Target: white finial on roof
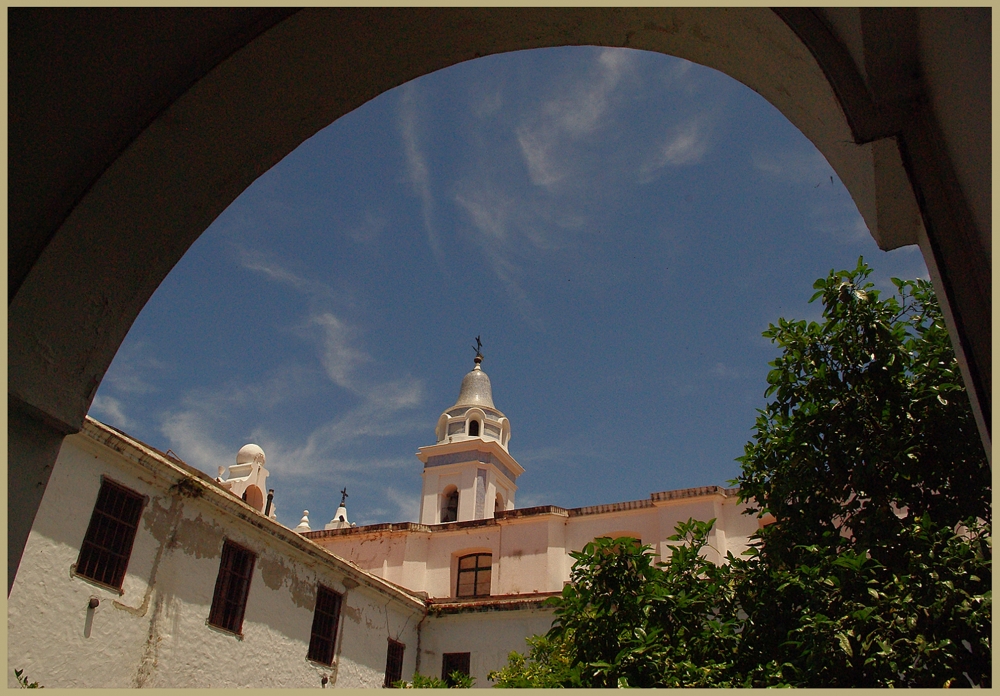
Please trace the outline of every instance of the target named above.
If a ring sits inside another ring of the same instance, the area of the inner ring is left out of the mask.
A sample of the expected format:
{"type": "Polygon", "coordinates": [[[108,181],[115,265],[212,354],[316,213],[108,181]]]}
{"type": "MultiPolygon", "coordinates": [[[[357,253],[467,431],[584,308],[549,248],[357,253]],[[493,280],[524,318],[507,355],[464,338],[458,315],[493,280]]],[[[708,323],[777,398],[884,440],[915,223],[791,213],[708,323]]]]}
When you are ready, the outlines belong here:
{"type": "Polygon", "coordinates": [[[300,533],[311,531],[308,517],[309,511],[304,509],[302,518],[297,526],[293,531],[300,533]]]}
{"type": "Polygon", "coordinates": [[[348,520],[346,506],[346,497],[348,497],[346,487],[341,490],[342,498],[332,521],[325,525],[324,529],[328,530],[346,528],[352,526],[348,520]]]}

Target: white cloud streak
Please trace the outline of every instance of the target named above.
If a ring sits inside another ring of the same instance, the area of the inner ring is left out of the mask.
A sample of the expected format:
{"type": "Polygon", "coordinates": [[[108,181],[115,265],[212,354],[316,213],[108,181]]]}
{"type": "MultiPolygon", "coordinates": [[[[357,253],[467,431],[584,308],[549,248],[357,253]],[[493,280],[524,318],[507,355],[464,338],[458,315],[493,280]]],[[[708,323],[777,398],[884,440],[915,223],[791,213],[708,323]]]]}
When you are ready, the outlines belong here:
{"type": "Polygon", "coordinates": [[[310,324],[319,327],[321,335],[321,354],[320,359],[328,377],[338,386],[356,392],[360,391],[356,379],[356,371],[359,366],[372,361],[372,357],[352,345],[354,331],[331,312],[323,312],[309,318],[310,324]]]}
{"type": "Polygon", "coordinates": [[[443,252],[438,234],[433,223],[433,215],[434,201],[432,193],[430,170],[420,145],[418,130],[418,110],[415,101],[415,87],[409,83],[402,87],[399,120],[400,133],[403,143],[409,181],[420,200],[424,225],[429,245],[439,263],[443,263],[443,252]]]}
{"type": "Polygon", "coordinates": [[[612,97],[631,61],[627,51],[608,49],[600,52],[593,74],[583,76],[560,97],[546,101],[539,112],[517,128],[516,133],[523,160],[533,185],[550,189],[567,179],[572,179],[575,170],[568,144],[586,137],[610,125],[609,113],[612,105],[612,97]]]}
{"type": "MultiPolygon", "coordinates": [[[[476,240],[497,278],[504,286],[525,320],[537,326],[539,321],[533,305],[518,278],[520,272],[516,258],[520,237],[510,219],[515,206],[494,190],[482,190],[456,194],[455,203],[466,213],[477,233],[476,240]]],[[[537,248],[545,237],[525,240],[537,248]]]]}
{"type": "Polygon", "coordinates": [[[332,299],[334,294],[330,287],[323,283],[295,274],[272,260],[266,259],[261,253],[240,249],[240,264],[248,270],[259,272],[271,280],[288,286],[313,300],[332,299]]]}
{"type": "Polygon", "coordinates": [[[656,171],[668,166],[675,167],[696,164],[701,162],[709,148],[710,129],[705,117],[697,117],[673,128],[662,143],[655,149],[651,158],[644,163],[640,169],[639,178],[640,183],[647,183],[655,178],[656,171]]]}
{"type": "Polygon", "coordinates": [[[90,408],[89,415],[100,421],[108,424],[122,430],[127,430],[133,427],[133,421],[126,416],[121,402],[116,398],[102,394],[98,394],[94,399],[90,408]]]}

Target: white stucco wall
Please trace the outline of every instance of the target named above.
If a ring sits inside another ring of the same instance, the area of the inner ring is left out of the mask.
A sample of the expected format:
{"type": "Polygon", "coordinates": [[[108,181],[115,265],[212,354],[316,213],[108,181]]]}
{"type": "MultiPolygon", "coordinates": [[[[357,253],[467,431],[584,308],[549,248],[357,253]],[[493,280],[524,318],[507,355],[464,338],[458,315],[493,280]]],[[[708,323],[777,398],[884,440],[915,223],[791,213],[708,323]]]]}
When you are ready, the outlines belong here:
{"type": "Polygon", "coordinates": [[[336,687],[373,687],[382,686],[388,637],[405,643],[404,676],[411,676],[416,662],[417,629],[423,610],[363,584],[347,589],[335,562],[325,562],[322,550],[311,555],[275,537],[272,523],[248,511],[244,520],[198,497],[179,494],[168,474],[142,467],[81,433],[65,439],[32,530],[8,602],[8,686],[17,686],[13,671],[22,668],[31,679],[49,687],[233,687],[238,686],[319,687],[324,676],[336,687]],[[92,512],[103,474],[147,497],[121,594],[71,574],[92,512]],[[207,625],[224,537],[255,551],[257,555],[240,638],[207,625]],[[334,666],[319,665],[306,659],[318,582],[344,594],[334,666]],[[87,607],[91,596],[101,601],[96,610],[87,607]]]}
{"type": "Polygon", "coordinates": [[[512,651],[527,653],[526,637],[547,632],[551,626],[553,618],[552,610],[531,608],[515,610],[487,610],[456,614],[430,615],[425,620],[422,630],[419,672],[426,676],[441,677],[443,653],[470,652],[470,675],[475,678],[475,688],[485,688],[494,685],[487,679],[488,673],[506,665],[508,655],[512,651]]]}

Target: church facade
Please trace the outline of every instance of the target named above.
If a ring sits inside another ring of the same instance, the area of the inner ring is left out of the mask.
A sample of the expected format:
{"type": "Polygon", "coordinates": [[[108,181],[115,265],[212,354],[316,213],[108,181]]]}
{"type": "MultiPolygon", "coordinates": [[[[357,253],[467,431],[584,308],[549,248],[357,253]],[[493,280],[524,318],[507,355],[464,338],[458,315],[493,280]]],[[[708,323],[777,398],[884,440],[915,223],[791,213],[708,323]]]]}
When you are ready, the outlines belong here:
{"type": "Polygon", "coordinates": [[[80,433],[65,438],[8,601],[8,684],[15,687],[14,668],[46,686],[91,687],[165,686],[378,687],[416,673],[439,676],[456,669],[474,676],[478,687],[489,687],[488,673],[504,665],[510,650],[525,651],[525,637],[547,631],[554,616],[544,603],[569,581],[573,553],[597,537],[634,536],[666,560],[675,524],[690,518],[715,520],[709,554],[715,563],[742,552],[760,523],[738,502],[737,491],[714,486],[654,493],[647,499],[569,509],[552,506],[516,508],[517,480],[525,470],[510,453],[511,423],[493,402],[491,383],[477,354],[474,368],[462,380],[458,399],[437,421],[434,444],[418,449],[424,475],[419,522],[352,526],[344,500],[325,529],[310,530],[307,511],[295,530],[277,523],[264,452],[254,444],[241,448],[234,464],[214,478],[91,418],[80,433]]]}

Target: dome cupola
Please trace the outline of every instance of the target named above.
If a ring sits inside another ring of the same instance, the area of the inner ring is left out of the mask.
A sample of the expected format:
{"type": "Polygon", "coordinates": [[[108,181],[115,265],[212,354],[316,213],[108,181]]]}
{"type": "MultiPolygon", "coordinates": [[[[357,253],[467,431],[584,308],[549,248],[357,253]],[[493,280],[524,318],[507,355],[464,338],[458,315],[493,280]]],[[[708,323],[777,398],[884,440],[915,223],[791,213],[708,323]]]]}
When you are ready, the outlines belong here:
{"type": "Polygon", "coordinates": [[[472,371],[466,374],[462,381],[459,396],[453,408],[461,406],[482,406],[495,409],[492,397],[492,389],[489,377],[481,368],[483,357],[477,354],[474,359],[475,365],[472,371]]]}
{"type": "Polygon", "coordinates": [[[476,439],[497,441],[506,451],[510,433],[510,425],[508,419],[496,407],[493,401],[490,377],[480,368],[484,357],[477,351],[474,368],[463,377],[458,398],[453,406],[443,413],[439,418],[435,432],[438,444],[476,439]]]}

